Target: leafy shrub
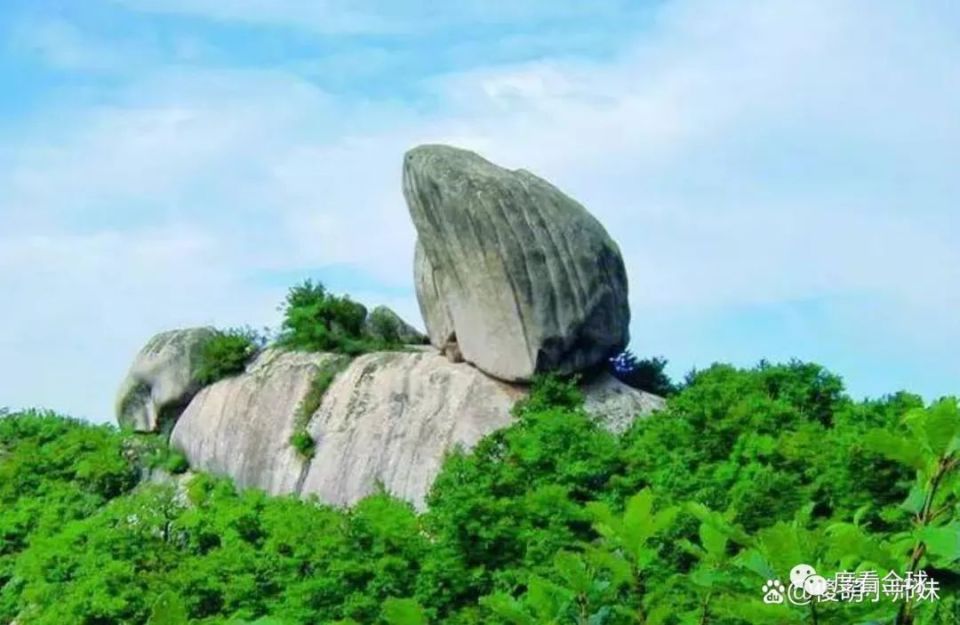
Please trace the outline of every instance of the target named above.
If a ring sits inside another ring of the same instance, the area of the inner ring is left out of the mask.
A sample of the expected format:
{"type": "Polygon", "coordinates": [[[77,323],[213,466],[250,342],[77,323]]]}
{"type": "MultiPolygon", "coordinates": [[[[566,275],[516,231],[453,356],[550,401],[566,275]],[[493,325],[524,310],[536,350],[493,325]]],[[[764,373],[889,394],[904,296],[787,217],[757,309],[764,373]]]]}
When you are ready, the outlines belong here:
{"type": "Polygon", "coordinates": [[[664,397],[672,396],[678,391],[678,387],[665,372],[667,360],[660,357],[639,360],[633,353],[628,350],[611,359],[610,364],[611,373],[624,384],[640,390],[664,397]]]}
{"type": "Polygon", "coordinates": [[[363,328],[367,313],[365,307],[346,296],[341,297],[328,293],[322,284],[307,280],[291,289],[282,308],[284,318],[279,339],[280,344],[290,348],[311,351],[336,351],[350,354],[361,353],[365,346],[363,342],[363,328]]]}
{"type": "Polygon", "coordinates": [[[248,363],[265,344],[265,338],[257,332],[249,328],[234,328],[223,331],[219,331],[209,339],[205,341],[199,350],[194,376],[196,380],[202,384],[207,385],[214,383],[224,378],[240,374],[244,371],[248,363]]]}
{"type": "Polygon", "coordinates": [[[541,375],[534,376],[528,396],[515,403],[513,410],[514,415],[519,417],[544,411],[558,409],[573,411],[581,409],[584,403],[584,397],[578,386],[580,380],[579,375],[564,379],[554,375],[541,375]]]}
{"type": "Polygon", "coordinates": [[[305,397],[298,407],[294,427],[294,432],[291,436],[290,443],[301,455],[307,458],[312,457],[315,447],[315,442],[307,431],[310,419],[320,407],[325,394],[339,372],[343,371],[351,363],[351,358],[341,356],[330,360],[324,363],[318,368],[305,397]]]}
{"type": "Polygon", "coordinates": [[[297,430],[291,435],[290,444],[297,450],[299,454],[305,458],[312,458],[315,451],[316,443],[309,433],[303,430],[297,430]]]}
{"type": "Polygon", "coordinates": [[[164,463],[163,468],[173,475],[176,475],[184,473],[189,470],[189,463],[186,457],[182,452],[172,450],[164,463]]]}
{"type": "Polygon", "coordinates": [[[383,314],[372,315],[368,322],[367,308],[345,296],[337,296],[328,292],[322,284],[307,280],[290,290],[281,309],[284,316],[278,340],[279,345],[292,349],[316,352],[335,352],[353,356],[369,352],[401,349],[400,329],[395,320],[383,314]]]}
{"type": "Polygon", "coordinates": [[[136,466],[146,469],[161,469],[175,475],[185,473],[189,468],[189,463],[183,453],[169,446],[165,437],[160,435],[143,433],[125,432],[125,437],[123,443],[125,457],[136,466]]]}

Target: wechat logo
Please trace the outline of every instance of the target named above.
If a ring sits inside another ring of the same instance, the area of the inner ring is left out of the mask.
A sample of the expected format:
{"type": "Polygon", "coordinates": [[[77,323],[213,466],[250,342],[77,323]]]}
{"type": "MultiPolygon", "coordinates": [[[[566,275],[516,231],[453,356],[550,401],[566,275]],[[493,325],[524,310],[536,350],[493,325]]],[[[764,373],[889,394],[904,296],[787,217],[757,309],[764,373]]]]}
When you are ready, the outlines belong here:
{"type": "Polygon", "coordinates": [[[767,604],[782,604],[784,601],[784,597],[786,590],[783,584],[778,580],[768,580],[762,587],[761,589],[763,593],[763,602],[767,604]]]}
{"type": "Polygon", "coordinates": [[[786,588],[779,580],[768,579],[762,586],[763,602],[767,604],[782,604],[786,602],[798,606],[824,602],[877,603],[883,595],[894,602],[900,601],[907,602],[935,601],[939,599],[940,584],[923,570],[908,572],[904,578],[892,570],[882,578],[877,571],[863,571],[859,572],[839,571],[829,578],[822,577],[811,565],[800,564],[791,569],[789,576],[790,585],[786,588]]]}
{"type": "Polygon", "coordinates": [[[827,580],[822,576],[818,575],[816,571],[812,566],[805,564],[799,564],[792,569],[790,573],[790,579],[791,585],[788,592],[788,596],[791,602],[797,605],[804,605],[810,602],[813,598],[822,596],[827,590],[827,580]]]}
{"type": "Polygon", "coordinates": [[[762,585],[763,600],[764,604],[782,604],[786,601],[794,605],[806,605],[816,598],[817,600],[828,591],[828,580],[818,574],[812,566],[805,564],[799,564],[790,571],[789,577],[790,585],[788,589],[779,580],[769,579],[762,585]]]}

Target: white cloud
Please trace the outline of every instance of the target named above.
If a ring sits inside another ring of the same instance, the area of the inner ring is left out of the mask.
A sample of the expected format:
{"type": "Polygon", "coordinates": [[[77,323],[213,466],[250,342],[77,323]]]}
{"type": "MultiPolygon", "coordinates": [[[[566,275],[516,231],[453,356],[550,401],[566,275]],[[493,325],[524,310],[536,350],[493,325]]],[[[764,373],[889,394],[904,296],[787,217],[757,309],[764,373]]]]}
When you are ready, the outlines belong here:
{"type": "Polygon", "coordinates": [[[159,328],[214,324],[234,325],[269,316],[280,293],[250,289],[232,267],[224,266],[217,242],[189,228],[170,228],[137,232],[102,232],[88,235],[50,234],[0,238],[0,289],[5,299],[0,328],[0,389],[4,403],[16,407],[38,405],[101,421],[111,419],[113,394],[140,344],[159,328]]]}
{"type": "MultiPolygon", "coordinates": [[[[350,264],[394,287],[410,287],[413,234],[400,191],[401,152],[417,142],[447,141],[476,149],[498,163],[537,171],[572,194],[600,217],[624,249],[632,282],[637,348],[650,345],[702,365],[724,356],[703,329],[728,311],[820,300],[837,301],[829,340],[844,341],[842,360],[882,369],[855,356],[885,341],[896,345],[885,357],[939,358],[933,366],[952,369],[935,343],[960,340],[957,316],[960,254],[950,238],[960,225],[954,204],[960,187],[949,165],[960,144],[960,74],[949,62],[960,54],[960,41],[935,16],[896,3],[710,3],[691,0],[671,3],[626,52],[610,62],[558,59],[425,78],[420,85],[443,105],[429,111],[411,104],[339,98],[291,72],[161,67],[107,97],[108,104],[47,118],[21,143],[0,151],[0,228],[5,234],[0,290],[27,304],[1,313],[4,342],[30,357],[0,369],[0,399],[34,400],[95,417],[107,409],[102,391],[86,400],[82,389],[114,387],[131,354],[151,332],[179,325],[271,322],[283,289],[250,278],[335,264],[350,264]],[[83,358],[96,358],[104,367],[83,367],[83,358]],[[76,389],[55,382],[77,375],[76,389]],[[66,354],[64,344],[84,347],[66,354]]],[[[190,5],[251,15],[276,8],[252,2],[190,5]]],[[[408,315],[417,311],[412,297],[389,296],[408,315]]],[[[767,356],[763,344],[744,346],[744,354],[767,356]]],[[[366,291],[360,299],[375,304],[379,294],[366,291]]]]}

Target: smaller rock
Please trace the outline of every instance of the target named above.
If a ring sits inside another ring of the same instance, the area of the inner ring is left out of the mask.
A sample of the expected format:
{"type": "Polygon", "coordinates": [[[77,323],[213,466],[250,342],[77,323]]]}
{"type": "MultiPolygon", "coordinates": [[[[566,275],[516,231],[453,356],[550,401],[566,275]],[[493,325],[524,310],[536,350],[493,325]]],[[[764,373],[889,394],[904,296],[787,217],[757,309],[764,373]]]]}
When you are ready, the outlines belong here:
{"type": "Polygon", "coordinates": [[[365,323],[366,333],[373,338],[385,341],[389,343],[414,344],[427,344],[429,340],[427,336],[408,323],[389,307],[380,305],[373,309],[368,316],[365,323]]]}
{"type": "Polygon", "coordinates": [[[608,373],[604,373],[589,380],[583,385],[584,407],[588,413],[600,416],[604,427],[617,434],[624,433],[636,420],[638,415],[647,415],[662,410],[666,404],[665,398],[635,389],[623,383],[608,373]]]}
{"type": "Polygon", "coordinates": [[[215,329],[203,327],[168,331],[154,336],[138,354],[121,386],[116,405],[116,419],[121,426],[128,426],[139,432],[169,431],[192,398],[203,386],[196,378],[196,366],[200,351],[204,343],[216,335],[215,329]]]}

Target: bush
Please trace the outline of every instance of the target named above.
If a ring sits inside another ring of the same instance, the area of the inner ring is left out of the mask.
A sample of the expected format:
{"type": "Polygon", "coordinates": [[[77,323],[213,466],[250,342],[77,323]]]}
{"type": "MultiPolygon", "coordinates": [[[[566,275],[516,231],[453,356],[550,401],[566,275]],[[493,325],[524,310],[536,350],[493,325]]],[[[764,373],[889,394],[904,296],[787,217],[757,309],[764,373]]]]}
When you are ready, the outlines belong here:
{"type": "Polygon", "coordinates": [[[234,328],[223,331],[219,331],[200,347],[194,374],[195,379],[202,384],[209,385],[225,378],[243,373],[248,363],[266,343],[265,338],[254,330],[247,328],[234,328]]]}
{"type": "Polygon", "coordinates": [[[290,443],[298,452],[301,456],[308,459],[313,457],[315,451],[316,443],[309,433],[303,430],[297,430],[291,436],[290,443]]]}
{"type": "Polygon", "coordinates": [[[313,455],[315,443],[307,432],[307,427],[312,416],[321,406],[323,397],[338,373],[342,371],[349,365],[351,357],[338,356],[324,363],[319,367],[304,398],[298,407],[294,427],[294,432],[291,437],[290,442],[293,447],[299,451],[302,456],[309,458],[313,455]]]}
{"type": "Polygon", "coordinates": [[[678,387],[664,371],[668,361],[660,357],[639,360],[633,353],[628,350],[610,360],[610,370],[615,377],[628,386],[663,397],[674,395],[678,391],[678,387]]]}
{"type": "Polygon", "coordinates": [[[132,463],[142,469],[159,469],[175,475],[185,473],[189,468],[189,462],[183,453],[170,447],[164,436],[150,433],[140,433],[126,432],[123,443],[125,457],[132,463]]]}
{"type": "Polygon", "coordinates": [[[284,318],[279,339],[280,344],[290,348],[308,351],[332,351],[348,353],[361,353],[363,349],[363,329],[367,313],[365,307],[346,296],[340,297],[328,293],[322,284],[307,280],[291,289],[282,308],[284,318]]]}
{"type": "Polygon", "coordinates": [[[278,340],[279,345],[292,349],[315,352],[334,352],[353,356],[376,351],[397,350],[402,348],[401,330],[395,319],[381,313],[372,315],[369,319],[365,307],[346,296],[337,296],[328,292],[322,284],[308,280],[290,289],[281,310],[284,316],[278,340]]]}
{"type": "Polygon", "coordinates": [[[297,427],[305,428],[313,414],[320,408],[324,396],[337,375],[349,366],[352,358],[340,356],[323,363],[317,370],[307,393],[297,411],[297,427]]]}
{"type": "Polygon", "coordinates": [[[189,463],[185,455],[178,451],[171,451],[163,465],[163,468],[170,473],[174,475],[178,475],[184,473],[189,470],[189,463]]]}

